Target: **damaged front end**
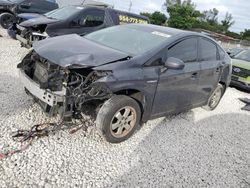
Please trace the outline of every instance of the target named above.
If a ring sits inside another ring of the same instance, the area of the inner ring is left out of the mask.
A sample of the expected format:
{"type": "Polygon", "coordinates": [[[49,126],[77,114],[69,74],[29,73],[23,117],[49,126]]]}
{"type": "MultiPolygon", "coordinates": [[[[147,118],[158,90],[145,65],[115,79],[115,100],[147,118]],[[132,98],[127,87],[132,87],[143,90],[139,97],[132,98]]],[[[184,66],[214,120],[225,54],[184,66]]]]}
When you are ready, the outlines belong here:
{"type": "Polygon", "coordinates": [[[33,96],[43,109],[49,116],[53,116],[57,114],[60,114],[64,120],[70,120],[76,116],[84,110],[82,106],[91,101],[93,101],[101,103],[102,101],[111,97],[112,93],[104,83],[98,82],[99,79],[107,76],[111,73],[108,71],[96,71],[91,68],[76,67],[63,67],[59,65],[53,63],[39,56],[34,50],[26,56],[18,66],[20,73],[20,78],[21,78],[27,93],[33,96]]]}
{"type": "Polygon", "coordinates": [[[32,48],[34,42],[42,40],[47,38],[48,36],[49,35],[45,32],[46,26],[47,25],[39,25],[35,27],[27,27],[27,28],[17,24],[13,26],[15,28],[16,32],[16,39],[20,41],[21,42],[21,46],[30,49],[28,48],[32,48]]]}

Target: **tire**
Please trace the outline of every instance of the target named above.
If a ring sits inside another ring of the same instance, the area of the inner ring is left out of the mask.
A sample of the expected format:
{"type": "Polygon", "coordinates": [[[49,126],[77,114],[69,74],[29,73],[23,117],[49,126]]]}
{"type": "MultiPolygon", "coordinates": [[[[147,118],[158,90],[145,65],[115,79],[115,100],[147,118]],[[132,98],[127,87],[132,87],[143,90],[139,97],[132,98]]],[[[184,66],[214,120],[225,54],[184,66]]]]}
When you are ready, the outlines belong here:
{"type": "Polygon", "coordinates": [[[202,107],[205,109],[209,111],[211,111],[215,109],[219,104],[224,93],[225,89],[223,85],[219,84],[218,84],[216,88],[210,97],[206,106],[202,107]]]}
{"type": "Polygon", "coordinates": [[[6,29],[10,28],[15,21],[15,16],[13,14],[9,13],[4,13],[0,14],[0,22],[1,28],[2,26],[5,30],[6,29]]]}
{"type": "Polygon", "coordinates": [[[138,127],[141,119],[141,110],[139,104],[133,99],[127,96],[121,95],[115,95],[105,102],[97,114],[96,127],[101,136],[105,138],[105,140],[111,143],[118,143],[122,142],[126,140],[133,135],[133,134],[138,127]]]}

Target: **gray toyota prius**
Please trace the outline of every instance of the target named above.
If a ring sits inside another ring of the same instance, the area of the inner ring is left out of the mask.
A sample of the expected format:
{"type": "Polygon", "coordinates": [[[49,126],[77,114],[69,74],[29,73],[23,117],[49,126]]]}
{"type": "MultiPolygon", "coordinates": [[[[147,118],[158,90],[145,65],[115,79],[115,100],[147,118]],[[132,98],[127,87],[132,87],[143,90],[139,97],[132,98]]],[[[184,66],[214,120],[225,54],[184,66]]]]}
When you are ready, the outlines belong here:
{"type": "Polygon", "coordinates": [[[92,107],[96,120],[96,127],[98,131],[108,142],[119,143],[129,138],[139,126],[149,120],[170,114],[174,114],[198,107],[204,107],[209,110],[215,110],[230,82],[232,67],[230,58],[217,42],[202,34],[152,25],[132,24],[116,26],[91,33],[83,37],[76,35],[68,35],[51,38],[35,43],[33,49],[24,58],[18,66],[26,92],[35,98],[39,103],[45,112],[52,116],[58,114],[65,120],[80,117],[79,114],[85,113],[88,105],[92,107]]]}

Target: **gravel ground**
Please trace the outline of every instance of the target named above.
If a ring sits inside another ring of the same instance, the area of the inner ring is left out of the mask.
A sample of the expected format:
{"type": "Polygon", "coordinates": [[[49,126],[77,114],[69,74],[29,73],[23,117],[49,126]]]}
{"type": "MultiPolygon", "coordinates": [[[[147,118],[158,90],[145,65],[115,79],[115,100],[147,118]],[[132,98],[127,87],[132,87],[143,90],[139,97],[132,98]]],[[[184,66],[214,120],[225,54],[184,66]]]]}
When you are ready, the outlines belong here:
{"type": "MultiPolygon", "coordinates": [[[[90,128],[86,131],[82,130],[72,135],[65,131],[61,131],[51,136],[35,141],[31,147],[24,152],[0,161],[0,187],[171,187],[250,187],[250,113],[239,109],[245,105],[238,100],[239,97],[250,97],[250,94],[239,91],[233,88],[229,88],[217,109],[211,113],[199,108],[195,109],[177,116],[157,119],[149,122],[129,140],[117,145],[108,144],[90,128]]],[[[10,133],[21,128],[26,129],[37,123],[47,122],[48,118],[42,112],[39,106],[32,101],[25,93],[19,80],[16,65],[26,50],[19,47],[19,43],[8,38],[3,30],[0,30],[0,52],[0,133],[0,151],[6,148],[15,148],[20,146],[10,138],[10,133]]],[[[89,121],[90,126],[94,123],[89,121]]]]}

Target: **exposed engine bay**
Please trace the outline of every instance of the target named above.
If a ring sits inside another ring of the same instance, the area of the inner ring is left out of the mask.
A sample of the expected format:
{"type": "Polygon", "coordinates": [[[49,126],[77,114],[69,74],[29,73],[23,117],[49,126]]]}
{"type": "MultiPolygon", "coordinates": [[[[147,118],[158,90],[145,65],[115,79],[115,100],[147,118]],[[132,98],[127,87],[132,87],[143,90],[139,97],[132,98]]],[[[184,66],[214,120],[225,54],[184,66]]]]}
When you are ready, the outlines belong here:
{"type": "Polygon", "coordinates": [[[98,82],[98,78],[99,79],[108,75],[110,73],[103,71],[96,71],[90,68],[69,68],[65,68],[58,65],[52,63],[38,55],[36,52],[32,51],[32,52],[28,54],[18,66],[18,67],[23,75],[20,75],[27,78],[24,83],[27,93],[32,95],[41,106],[48,115],[53,116],[59,113],[65,120],[70,120],[79,114],[83,111],[83,107],[87,102],[94,101],[101,104],[104,100],[110,98],[112,94],[110,90],[103,84],[98,82]],[[35,89],[37,85],[39,88],[35,89]]]}

